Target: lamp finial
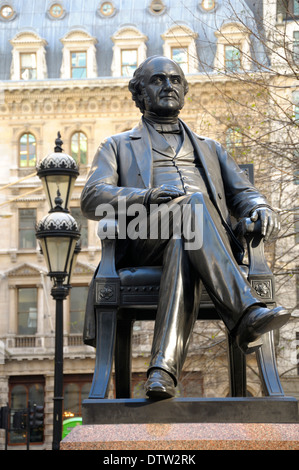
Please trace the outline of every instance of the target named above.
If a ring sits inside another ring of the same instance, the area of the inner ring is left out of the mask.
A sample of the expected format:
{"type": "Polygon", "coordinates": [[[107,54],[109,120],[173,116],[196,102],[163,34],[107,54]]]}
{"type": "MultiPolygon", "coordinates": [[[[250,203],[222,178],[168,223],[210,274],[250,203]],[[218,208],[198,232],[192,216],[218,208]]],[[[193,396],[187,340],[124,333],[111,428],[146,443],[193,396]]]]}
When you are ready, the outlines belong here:
{"type": "Polygon", "coordinates": [[[59,131],[58,132],[57,137],[55,141],[55,145],[54,152],[57,153],[62,153],[63,151],[62,147],[63,141],[61,139],[61,135],[59,131]]]}

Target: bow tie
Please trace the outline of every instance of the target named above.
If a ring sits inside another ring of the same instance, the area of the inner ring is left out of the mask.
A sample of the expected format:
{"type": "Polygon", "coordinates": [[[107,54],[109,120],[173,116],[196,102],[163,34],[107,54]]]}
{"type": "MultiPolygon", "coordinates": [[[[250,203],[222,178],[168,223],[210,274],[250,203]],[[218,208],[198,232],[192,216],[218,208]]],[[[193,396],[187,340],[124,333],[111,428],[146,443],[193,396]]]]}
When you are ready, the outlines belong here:
{"type": "Polygon", "coordinates": [[[155,124],[154,127],[157,132],[165,134],[165,133],[174,134],[179,134],[181,133],[181,129],[179,125],[180,124],[155,124]]]}

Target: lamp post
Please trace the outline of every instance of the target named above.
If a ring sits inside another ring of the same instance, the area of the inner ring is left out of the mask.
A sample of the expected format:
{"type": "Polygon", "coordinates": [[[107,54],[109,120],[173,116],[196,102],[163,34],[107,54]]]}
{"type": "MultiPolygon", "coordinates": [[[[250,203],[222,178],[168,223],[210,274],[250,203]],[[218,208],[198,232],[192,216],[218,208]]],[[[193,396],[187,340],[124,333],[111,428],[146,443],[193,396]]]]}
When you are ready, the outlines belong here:
{"type": "Polygon", "coordinates": [[[75,263],[74,252],[79,250],[78,243],[80,234],[76,220],[70,215],[67,206],[74,183],[79,173],[77,165],[74,159],[63,152],[61,147],[62,143],[60,133],[58,133],[58,137],[55,142],[56,144],[54,153],[47,156],[37,167],[37,174],[42,181],[50,207],[49,213],[36,225],[36,237],[39,241],[48,269],[48,275],[54,283],[50,293],[56,302],[55,337],[55,362],[54,385],[53,437],[52,450],[59,450],[62,431],[63,385],[63,300],[68,296],[70,285],[70,277],[75,263]]]}

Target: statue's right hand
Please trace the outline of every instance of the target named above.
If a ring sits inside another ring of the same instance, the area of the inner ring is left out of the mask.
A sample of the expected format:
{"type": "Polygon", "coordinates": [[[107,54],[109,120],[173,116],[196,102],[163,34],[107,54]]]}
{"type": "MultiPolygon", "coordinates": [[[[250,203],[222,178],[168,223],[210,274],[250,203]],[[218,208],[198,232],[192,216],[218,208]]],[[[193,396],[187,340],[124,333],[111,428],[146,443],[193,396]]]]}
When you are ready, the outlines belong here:
{"type": "Polygon", "coordinates": [[[150,194],[148,202],[148,204],[158,204],[166,203],[170,201],[175,198],[182,196],[186,193],[185,192],[174,186],[173,186],[165,184],[161,186],[153,189],[150,194]]]}

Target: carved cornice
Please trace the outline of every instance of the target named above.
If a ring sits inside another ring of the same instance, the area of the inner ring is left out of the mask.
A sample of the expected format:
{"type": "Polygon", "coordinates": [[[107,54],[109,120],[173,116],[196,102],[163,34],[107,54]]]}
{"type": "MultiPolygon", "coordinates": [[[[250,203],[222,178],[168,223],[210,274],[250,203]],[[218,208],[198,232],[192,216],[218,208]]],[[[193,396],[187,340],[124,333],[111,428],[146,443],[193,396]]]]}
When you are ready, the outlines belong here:
{"type": "MultiPolygon", "coordinates": [[[[92,117],[96,118],[106,116],[110,117],[121,116],[139,117],[140,113],[132,99],[128,87],[128,79],[101,78],[97,80],[92,79],[79,81],[73,80],[49,80],[30,82],[2,82],[0,89],[1,94],[0,111],[2,119],[21,117],[28,118],[29,114],[33,119],[49,118],[49,116],[57,116],[72,119],[76,116],[92,117]]],[[[241,83],[228,77],[198,75],[187,77],[189,84],[189,92],[186,98],[184,110],[184,115],[198,112],[198,106],[201,95],[208,93],[210,102],[218,99],[222,89],[231,90],[235,93],[244,92],[244,87],[241,83]]]]}

